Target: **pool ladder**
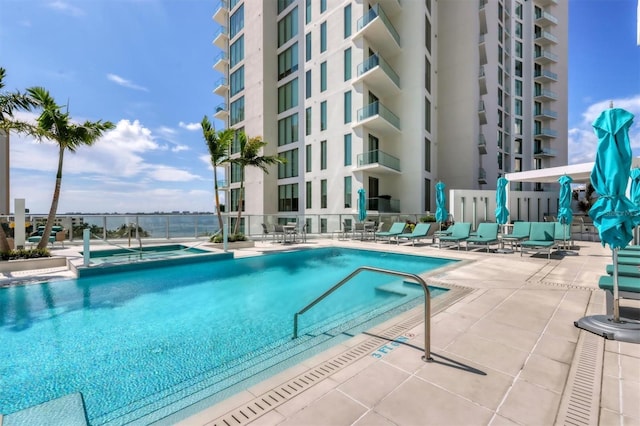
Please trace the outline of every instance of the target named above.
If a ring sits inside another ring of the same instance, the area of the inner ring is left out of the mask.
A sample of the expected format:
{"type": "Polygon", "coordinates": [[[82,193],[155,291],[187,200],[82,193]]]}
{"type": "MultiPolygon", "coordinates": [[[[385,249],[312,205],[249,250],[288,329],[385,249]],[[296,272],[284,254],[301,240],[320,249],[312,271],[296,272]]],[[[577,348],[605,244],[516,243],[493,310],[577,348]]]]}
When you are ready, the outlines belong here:
{"type": "Polygon", "coordinates": [[[424,335],[425,340],[424,344],[425,348],[422,360],[426,362],[432,360],[430,348],[430,318],[431,308],[430,291],[426,282],[422,278],[415,274],[366,266],[363,266],[356,269],[350,274],[298,312],[294,314],[294,321],[293,339],[298,338],[298,317],[306,312],[329,295],[346,283],[361,272],[368,271],[407,278],[415,281],[420,284],[423,289],[425,298],[424,321],[424,335]]]}

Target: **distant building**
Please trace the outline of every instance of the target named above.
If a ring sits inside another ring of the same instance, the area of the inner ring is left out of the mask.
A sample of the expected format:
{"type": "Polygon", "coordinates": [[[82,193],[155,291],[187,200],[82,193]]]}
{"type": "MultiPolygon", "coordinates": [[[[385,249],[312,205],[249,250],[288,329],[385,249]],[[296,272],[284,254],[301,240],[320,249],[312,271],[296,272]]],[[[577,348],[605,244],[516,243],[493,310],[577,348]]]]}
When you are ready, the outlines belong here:
{"type": "MultiPolygon", "coordinates": [[[[365,188],[369,213],[419,213],[435,209],[434,184],[441,179],[449,189],[495,189],[497,178],[506,173],[567,164],[567,80],[568,8],[566,0],[448,0],[444,1],[356,0],[222,0],[212,16],[221,26],[213,41],[222,51],[213,62],[220,76],[213,91],[225,100],[216,108],[215,117],[251,136],[262,136],[269,144],[263,153],[282,156],[288,162],[275,168],[267,175],[254,168],[245,169],[246,214],[353,214],[357,209],[358,189],[365,188]]],[[[227,172],[230,211],[238,211],[240,171],[233,166],[227,172]]],[[[548,190],[546,185],[517,184],[512,189],[548,190]]]]}

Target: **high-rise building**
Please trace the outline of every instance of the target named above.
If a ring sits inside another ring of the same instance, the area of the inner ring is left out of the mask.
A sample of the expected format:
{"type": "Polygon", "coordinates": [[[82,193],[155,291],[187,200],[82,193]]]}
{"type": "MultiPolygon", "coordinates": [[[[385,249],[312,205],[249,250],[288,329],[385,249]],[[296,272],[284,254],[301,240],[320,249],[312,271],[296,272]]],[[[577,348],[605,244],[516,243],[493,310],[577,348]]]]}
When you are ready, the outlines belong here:
{"type": "MultiPolygon", "coordinates": [[[[450,189],[495,189],[497,178],[506,173],[567,164],[567,1],[551,0],[361,0],[221,0],[212,18],[222,26],[213,43],[222,50],[213,65],[222,75],[213,92],[225,98],[214,115],[230,127],[243,130],[250,136],[260,135],[269,143],[264,154],[277,154],[288,161],[268,174],[250,168],[246,169],[246,214],[306,214],[355,213],[358,189],[365,188],[369,212],[419,213],[435,209],[433,184],[442,179],[450,189]]],[[[237,210],[238,170],[229,169],[230,210],[237,210]]],[[[545,185],[511,188],[545,190],[545,185]]]]}

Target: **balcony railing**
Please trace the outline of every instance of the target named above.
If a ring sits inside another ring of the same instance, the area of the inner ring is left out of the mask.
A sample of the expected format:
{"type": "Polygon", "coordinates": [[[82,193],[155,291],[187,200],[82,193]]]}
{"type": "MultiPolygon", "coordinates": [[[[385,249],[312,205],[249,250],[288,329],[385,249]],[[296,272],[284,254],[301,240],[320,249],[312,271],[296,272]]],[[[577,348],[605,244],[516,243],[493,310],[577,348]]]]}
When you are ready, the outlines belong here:
{"type": "Polygon", "coordinates": [[[480,134],[478,137],[478,145],[479,153],[482,155],[487,154],[487,147],[486,140],[483,134],[480,134]]]}
{"type": "Polygon", "coordinates": [[[400,161],[399,159],[379,150],[374,150],[357,155],[357,163],[358,167],[373,164],[378,164],[400,172],[400,161]]]}
{"type": "Polygon", "coordinates": [[[536,13],[535,17],[537,22],[538,22],[544,25],[553,24],[558,24],[558,20],[555,16],[545,11],[541,11],[543,12],[536,13]]]}
{"type": "Polygon", "coordinates": [[[538,149],[534,151],[534,156],[543,157],[554,157],[557,155],[557,151],[552,149],[548,149],[544,148],[545,149],[538,149]]]}
{"type": "Polygon", "coordinates": [[[383,118],[394,126],[398,129],[400,129],[400,119],[393,113],[385,107],[378,100],[358,110],[358,121],[362,121],[368,118],[378,115],[383,118]]]}
{"type": "Polygon", "coordinates": [[[400,37],[397,31],[391,23],[389,19],[386,15],[381,7],[377,4],[374,6],[358,20],[357,27],[358,31],[362,30],[365,27],[374,20],[379,17],[385,25],[398,45],[401,46],[400,37]]]}
{"type": "Polygon", "coordinates": [[[555,111],[548,109],[544,109],[540,111],[536,111],[535,114],[536,116],[540,116],[557,119],[558,117],[558,113],[555,111]]]}
{"type": "Polygon", "coordinates": [[[557,93],[547,89],[544,89],[540,90],[536,90],[534,96],[537,97],[541,97],[555,100],[559,99],[557,93]]]}
{"type": "Polygon", "coordinates": [[[229,8],[228,0],[220,0],[214,8],[213,20],[222,24],[222,23],[226,22],[229,8]]]}
{"type": "Polygon", "coordinates": [[[377,211],[381,213],[400,213],[400,200],[395,199],[391,199],[391,196],[384,196],[373,197],[367,199],[367,210],[373,211],[377,211]]]}
{"type": "Polygon", "coordinates": [[[479,168],[478,171],[478,182],[484,184],[488,183],[487,182],[486,177],[486,172],[484,168],[479,168]]]}
{"type": "Polygon", "coordinates": [[[543,50],[535,53],[535,58],[536,60],[545,59],[550,61],[557,62],[559,57],[555,54],[554,54],[547,50],[543,50]]]}
{"type": "Polygon", "coordinates": [[[557,73],[552,72],[549,70],[543,69],[543,70],[535,72],[535,76],[536,78],[543,77],[550,80],[557,81],[558,77],[557,73]]]}
{"type": "Polygon", "coordinates": [[[539,128],[534,130],[534,136],[539,137],[554,137],[554,138],[558,136],[558,132],[555,130],[547,128],[539,128]]]}
{"type": "Polygon", "coordinates": [[[396,85],[396,86],[400,87],[400,79],[398,75],[384,59],[378,55],[374,54],[367,59],[365,61],[358,65],[357,70],[358,77],[362,75],[378,66],[383,70],[396,85]]]}
{"type": "Polygon", "coordinates": [[[536,34],[535,40],[536,39],[537,40],[544,39],[542,40],[547,40],[551,42],[556,43],[558,42],[558,38],[554,35],[549,32],[545,31],[541,31],[540,33],[536,34]]]}

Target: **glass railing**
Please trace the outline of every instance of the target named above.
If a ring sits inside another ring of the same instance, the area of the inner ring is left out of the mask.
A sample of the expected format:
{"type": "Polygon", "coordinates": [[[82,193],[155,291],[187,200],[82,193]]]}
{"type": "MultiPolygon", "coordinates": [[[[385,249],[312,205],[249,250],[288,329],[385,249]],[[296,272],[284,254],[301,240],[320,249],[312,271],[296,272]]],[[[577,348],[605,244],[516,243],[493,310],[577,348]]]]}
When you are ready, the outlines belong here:
{"type": "Polygon", "coordinates": [[[557,131],[552,129],[546,128],[539,128],[534,131],[534,136],[542,136],[557,137],[558,133],[557,131]]]}
{"type": "Polygon", "coordinates": [[[357,25],[358,31],[362,30],[365,27],[374,20],[379,17],[385,25],[398,45],[401,46],[400,37],[398,33],[380,6],[376,4],[364,15],[359,19],[357,25]]]}
{"type": "Polygon", "coordinates": [[[486,172],[484,168],[479,168],[478,171],[478,180],[485,181],[486,181],[486,172]]]}
{"type": "Polygon", "coordinates": [[[544,19],[545,20],[553,23],[556,24],[558,23],[558,19],[556,17],[549,13],[545,11],[537,13],[536,12],[535,18],[537,19],[535,20],[540,20],[544,19]]]}
{"type": "Polygon", "coordinates": [[[379,150],[374,150],[357,155],[357,162],[358,166],[363,166],[373,164],[378,164],[392,169],[400,172],[400,161],[399,159],[384,152],[379,150]]]}
{"type": "Polygon", "coordinates": [[[535,115],[538,116],[544,116],[553,118],[557,118],[558,117],[558,113],[552,110],[548,109],[545,109],[541,110],[535,111],[535,115]]]}
{"type": "Polygon", "coordinates": [[[478,112],[485,112],[485,106],[484,101],[480,101],[478,105],[478,112]]]}
{"type": "Polygon", "coordinates": [[[383,118],[391,124],[398,129],[400,129],[400,119],[393,113],[385,107],[378,100],[358,110],[358,122],[374,116],[378,115],[383,118]]]}
{"type": "Polygon", "coordinates": [[[536,39],[538,39],[543,38],[554,42],[557,43],[558,41],[557,37],[552,34],[551,33],[546,31],[542,31],[541,33],[537,34],[536,35],[536,39]]]}
{"type": "Polygon", "coordinates": [[[558,97],[556,93],[552,91],[547,89],[542,89],[544,90],[539,90],[535,91],[535,96],[537,97],[542,96],[553,99],[557,99],[558,97]]]}
{"type": "Polygon", "coordinates": [[[228,0],[220,0],[216,5],[214,8],[214,15],[215,15],[222,9],[227,9],[227,12],[229,7],[228,0]]]}
{"type": "Polygon", "coordinates": [[[213,39],[215,40],[220,36],[224,36],[228,37],[229,31],[228,33],[228,28],[222,25],[214,35],[213,39]]]}
{"type": "Polygon", "coordinates": [[[393,199],[389,196],[382,195],[382,196],[367,198],[367,210],[372,211],[376,211],[382,213],[400,213],[400,200],[393,199]]]}
{"type": "Polygon", "coordinates": [[[215,82],[214,87],[227,86],[228,86],[228,79],[225,77],[221,77],[215,82]]]}
{"type": "Polygon", "coordinates": [[[358,77],[369,71],[379,66],[389,77],[395,84],[396,86],[400,87],[400,79],[398,75],[384,59],[378,55],[374,54],[367,59],[365,61],[358,65],[357,69],[358,77]]]}
{"type": "Polygon", "coordinates": [[[478,138],[478,145],[481,146],[485,146],[486,148],[486,140],[484,135],[482,134],[480,134],[478,138]]]}
{"type": "Polygon", "coordinates": [[[542,50],[542,51],[536,53],[535,55],[535,59],[545,58],[553,61],[557,61],[558,60],[558,56],[546,50],[542,50]]]}
{"type": "Polygon", "coordinates": [[[213,63],[215,64],[223,60],[228,60],[229,58],[228,52],[222,51],[214,58],[213,63]]]}
{"type": "Polygon", "coordinates": [[[538,149],[534,151],[534,155],[547,156],[556,156],[556,150],[550,149],[538,149]]]}
{"type": "Polygon", "coordinates": [[[224,102],[219,104],[215,107],[215,112],[217,113],[223,111],[227,111],[228,113],[228,108],[226,103],[224,102]]]}
{"type": "Polygon", "coordinates": [[[557,74],[548,70],[543,70],[535,73],[535,77],[543,77],[543,76],[553,80],[557,80],[558,77],[557,74]]]}

